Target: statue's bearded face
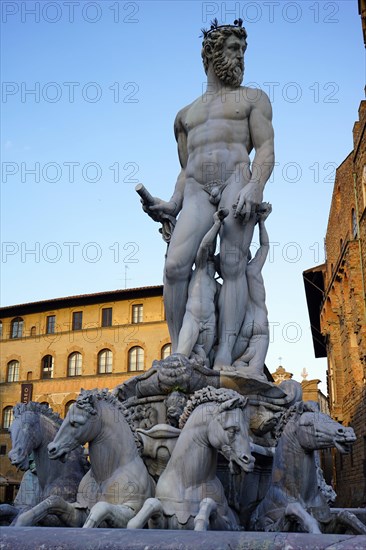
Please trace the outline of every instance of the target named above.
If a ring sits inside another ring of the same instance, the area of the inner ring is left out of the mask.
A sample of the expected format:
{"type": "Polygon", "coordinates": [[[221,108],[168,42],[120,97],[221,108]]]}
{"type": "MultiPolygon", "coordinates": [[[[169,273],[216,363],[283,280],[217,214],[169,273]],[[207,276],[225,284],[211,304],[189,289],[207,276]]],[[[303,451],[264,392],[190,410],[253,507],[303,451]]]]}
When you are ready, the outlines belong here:
{"type": "Polygon", "coordinates": [[[246,43],[245,39],[241,39],[233,35],[227,38],[222,48],[215,52],[212,59],[213,67],[216,75],[224,84],[239,88],[243,79],[244,71],[244,53],[246,49],[246,43]]]}

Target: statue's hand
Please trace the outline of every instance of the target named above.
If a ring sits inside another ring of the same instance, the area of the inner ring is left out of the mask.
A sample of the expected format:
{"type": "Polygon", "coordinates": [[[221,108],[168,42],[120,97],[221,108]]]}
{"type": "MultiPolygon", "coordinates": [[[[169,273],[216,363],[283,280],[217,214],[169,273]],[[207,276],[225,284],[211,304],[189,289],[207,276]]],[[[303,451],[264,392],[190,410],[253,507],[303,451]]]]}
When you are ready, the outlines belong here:
{"type": "Polygon", "coordinates": [[[264,222],[268,217],[272,211],[272,206],[270,203],[264,202],[259,206],[259,208],[257,214],[258,221],[260,222],[264,222]]]}
{"type": "Polygon", "coordinates": [[[224,218],[228,216],[229,212],[229,210],[224,208],[220,208],[219,210],[215,212],[213,218],[214,218],[214,222],[218,222],[221,223],[224,219],[224,218]]]}
{"type": "Polygon", "coordinates": [[[248,183],[240,192],[238,196],[237,201],[233,206],[235,210],[234,217],[241,216],[245,222],[248,221],[251,216],[254,215],[259,205],[262,201],[263,197],[263,192],[258,184],[259,183],[248,183]]]}
{"type": "Polygon", "coordinates": [[[148,204],[141,199],[142,207],[143,209],[154,221],[161,222],[164,215],[175,216],[177,207],[176,203],[171,201],[169,202],[164,201],[157,197],[153,197],[154,203],[148,204]]]}

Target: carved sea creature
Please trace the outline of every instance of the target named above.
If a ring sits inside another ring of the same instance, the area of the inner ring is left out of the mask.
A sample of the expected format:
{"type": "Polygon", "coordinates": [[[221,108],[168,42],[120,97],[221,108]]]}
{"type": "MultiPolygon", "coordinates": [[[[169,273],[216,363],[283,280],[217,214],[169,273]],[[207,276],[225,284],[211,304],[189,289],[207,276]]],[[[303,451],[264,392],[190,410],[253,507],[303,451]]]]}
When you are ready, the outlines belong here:
{"type": "Polygon", "coordinates": [[[319,483],[317,450],[335,447],[342,453],[348,453],[356,439],[354,431],[351,427],[344,427],[319,410],[319,405],[311,401],[305,402],[301,401],[292,406],[284,415],[277,429],[278,442],[274,458],[271,481],[266,496],[256,509],[251,519],[251,529],[258,531],[287,531],[317,533],[337,533],[349,531],[355,534],[366,534],[366,527],[351,512],[343,511],[336,515],[331,514],[327,499],[319,483]]]}
{"type": "Polygon", "coordinates": [[[127,421],[124,407],[115,397],[106,390],[82,390],[76,401],[71,407],[55,439],[48,447],[49,458],[65,460],[77,446],[89,442],[89,453],[91,468],[81,481],[75,502],[70,503],[59,497],[53,496],[18,517],[16,525],[33,525],[48,514],[52,513],[58,516],[66,526],[79,527],[98,527],[102,522],[109,527],[125,527],[127,523],[140,509],[146,499],[154,494],[154,484],[138,452],[137,440],[127,421]]]}
{"type": "MultiPolygon", "coordinates": [[[[63,420],[48,405],[35,402],[31,402],[27,404],[19,403],[13,408],[14,419],[10,427],[10,432],[12,443],[12,448],[8,455],[12,464],[22,470],[29,470],[29,455],[33,453],[37,477],[36,481],[32,480],[33,474],[26,474],[25,483],[28,489],[37,489],[38,493],[29,499],[29,494],[25,495],[27,501],[24,507],[20,501],[19,512],[32,507],[52,495],[60,495],[65,501],[74,502],[80,481],[88,469],[82,446],[76,447],[70,455],[68,461],[63,464],[51,463],[47,453],[47,446],[54,438],[63,420]]],[[[54,526],[55,522],[54,518],[48,518],[43,524],[54,526]]]]}
{"type": "Polygon", "coordinates": [[[189,529],[202,530],[210,529],[223,530],[231,530],[238,527],[237,519],[227,502],[222,484],[216,476],[217,458],[218,450],[226,457],[232,472],[244,471],[249,472],[254,469],[254,459],[251,454],[248,432],[249,421],[246,398],[231,390],[208,387],[194,393],[181,416],[180,423],[182,430],[166,468],[159,478],[156,489],[156,498],[148,499],[139,513],[128,523],[127,528],[142,528],[148,523],[150,528],[189,529]]]}

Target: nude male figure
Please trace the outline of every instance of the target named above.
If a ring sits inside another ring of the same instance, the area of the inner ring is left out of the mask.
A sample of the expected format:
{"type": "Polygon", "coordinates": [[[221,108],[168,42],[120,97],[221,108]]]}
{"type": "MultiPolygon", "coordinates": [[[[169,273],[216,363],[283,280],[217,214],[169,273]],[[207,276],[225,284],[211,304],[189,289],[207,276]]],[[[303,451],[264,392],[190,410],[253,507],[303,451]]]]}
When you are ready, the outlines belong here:
{"type": "Polygon", "coordinates": [[[163,215],[179,216],[167,252],[164,277],[164,297],[167,321],[172,342],[172,353],[176,352],[179,334],[184,317],[192,268],[200,243],[212,224],[212,216],[217,209],[225,208],[230,211],[220,232],[220,257],[223,285],[220,293],[218,329],[219,343],[213,368],[220,370],[232,367],[232,350],[243,322],[248,297],[246,279],[246,269],[248,252],[256,219],[254,213],[263,199],[263,189],[272,171],[274,164],[273,131],[271,122],[272,112],[268,97],[262,91],[241,86],[244,70],[243,56],[247,46],[246,33],[240,20],[233,25],[213,26],[210,31],[205,31],[202,47],[202,55],[207,78],[207,90],[192,103],[179,111],[174,126],[181,168],[173,195],[168,202],[154,197],[154,204],[145,205],[145,209],[153,219],[158,220],[163,215]],[[249,153],[255,148],[255,157],[250,165],[249,153]],[[246,236],[243,240],[244,229],[246,236]]]}
{"type": "Polygon", "coordinates": [[[201,242],[195,261],[195,267],[189,284],[187,304],[182,326],[179,335],[177,352],[189,357],[193,351],[203,358],[209,367],[209,355],[215,342],[216,332],[216,300],[219,284],[215,279],[215,261],[214,257],[216,244],[216,238],[224,220],[230,212],[226,209],[219,209],[213,216],[214,223],[201,242]]]}
{"type": "Polygon", "coordinates": [[[248,289],[248,300],[243,324],[237,341],[234,347],[233,354],[234,358],[239,355],[239,358],[235,361],[233,365],[237,371],[242,372],[248,376],[252,375],[266,378],[263,371],[264,363],[269,344],[269,337],[268,314],[265,302],[265,290],[263,278],[261,273],[267,257],[269,249],[269,240],[267,231],[265,225],[265,221],[273,209],[269,203],[262,203],[257,216],[259,231],[259,240],[260,246],[255,255],[248,263],[246,273],[248,289]]]}

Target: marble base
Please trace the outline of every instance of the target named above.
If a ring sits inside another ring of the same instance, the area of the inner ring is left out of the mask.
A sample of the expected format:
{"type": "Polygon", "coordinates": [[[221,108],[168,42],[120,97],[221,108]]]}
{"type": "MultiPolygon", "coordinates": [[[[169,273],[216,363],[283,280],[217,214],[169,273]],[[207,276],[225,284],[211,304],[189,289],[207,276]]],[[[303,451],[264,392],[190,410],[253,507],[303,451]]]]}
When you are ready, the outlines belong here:
{"type": "Polygon", "coordinates": [[[88,529],[33,527],[1,527],[0,546],[1,550],[25,550],[42,548],[42,550],[101,550],[195,550],[261,550],[266,547],[276,550],[291,548],[299,550],[322,550],[333,548],[340,550],[364,550],[366,546],[366,536],[332,535],[321,535],[286,533],[233,532],[213,531],[204,532],[182,531],[103,529],[88,529]]]}

